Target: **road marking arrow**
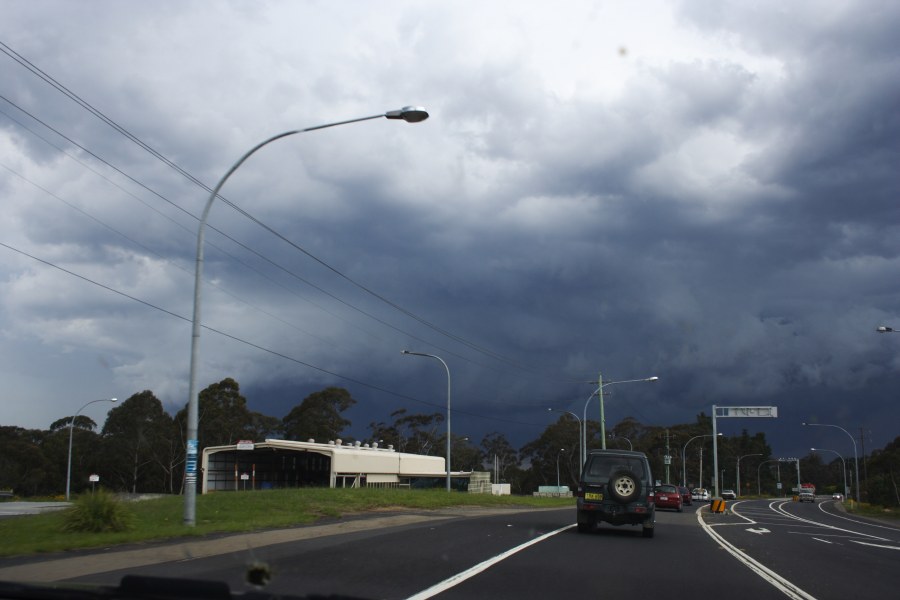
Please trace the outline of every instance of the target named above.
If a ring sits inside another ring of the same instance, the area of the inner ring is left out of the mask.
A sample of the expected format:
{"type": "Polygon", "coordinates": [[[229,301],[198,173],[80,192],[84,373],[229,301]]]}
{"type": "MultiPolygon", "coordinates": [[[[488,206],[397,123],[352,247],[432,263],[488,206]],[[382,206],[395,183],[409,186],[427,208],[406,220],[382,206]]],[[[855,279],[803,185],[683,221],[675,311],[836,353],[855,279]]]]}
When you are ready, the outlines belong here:
{"type": "Polygon", "coordinates": [[[756,529],[752,528],[748,528],[747,531],[757,534],[761,534],[770,533],[771,531],[765,528],[760,528],[756,529]]]}

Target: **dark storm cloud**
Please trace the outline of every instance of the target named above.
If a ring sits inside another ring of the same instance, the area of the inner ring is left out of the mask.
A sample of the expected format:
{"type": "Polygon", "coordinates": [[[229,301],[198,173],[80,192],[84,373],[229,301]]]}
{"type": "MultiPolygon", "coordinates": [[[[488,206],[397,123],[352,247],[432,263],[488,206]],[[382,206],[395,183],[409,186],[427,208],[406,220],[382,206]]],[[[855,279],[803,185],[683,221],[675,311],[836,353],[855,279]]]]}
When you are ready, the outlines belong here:
{"type": "MultiPolygon", "coordinates": [[[[468,11],[400,3],[393,17],[379,10],[347,20],[339,7],[292,7],[276,3],[251,16],[232,7],[214,17],[230,43],[189,26],[211,16],[194,6],[182,7],[177,28],[167,18],[135,18],[105,3],[92,39],[78,36],[88,25],[74,13],[47,26],[61,35],[35,39],[4,28],[2,38],[209,185],[252,144],[278,131],[422,102],[432,118],[418,125],[378,121],[290,138],[252,158],[224,188],[223,195],[328,266],[324,266],[222,203],[215,204],[209,223],[240,243],[209,231],[203,322],[295,361],[203,332],[203,378],[238,378],[255,408],[280,417],[305,395],[325,385],[344,385],[362,400],[351,416],[356,437],[397,408],[431,412],[443,406],[443,373],[433,361],[399,355],[403,348],[443,355],[451,365],[460,432],[506,431],[517,445],[534,438],[547,422],[547,405],[581,412],[592,380],[661,376],[659,384],[616,387],[608,403],[608,424],[629,415],[658,424],[691,421],[714,404],[779,404],[785,417],[775,425],[752,422],[776,435],[775,452],[805,453],[794,424],[809,417],[870,426],[879,446],[896,434],[897,349],[873,328],[897,318],[898,118],[897,8],[887,5],[753,5],[687,2],[672,16],[665,2],[642,10],[574,8],[568,19],[521,2],[512,21],[484,6],[478,20],[468,11]],[[848,410],[847,398],[865,398],[870,418],[848,410]],[[313,23],[304,36],[281,30],[282,22],[313,23]]],[[[15,200],[0,226],[11,242],[179,315],[189,316],[195,227],[206,193],[8,61],[5,94],[153,189],[152,193],[54,138],[118,184],[102,181],[10,121],[2,121],[2,161],[104,223],[97,223],[19,179],[3,176],[0,187],[15,200]]],[[[40,348],[64,347],[103,357],[102,385],[155,391],[174,411],[183,404],[188,324],[156,311],[108,297],[17,256],[4,256],[4,321],[8,345],[21,341],[40,360],[40,348]]],[[[42,19],[39,9],[18,8],[22,30],[42,19]]],[[[13,386],[24,395],[37,384],[23,375],[13,386]]]]}

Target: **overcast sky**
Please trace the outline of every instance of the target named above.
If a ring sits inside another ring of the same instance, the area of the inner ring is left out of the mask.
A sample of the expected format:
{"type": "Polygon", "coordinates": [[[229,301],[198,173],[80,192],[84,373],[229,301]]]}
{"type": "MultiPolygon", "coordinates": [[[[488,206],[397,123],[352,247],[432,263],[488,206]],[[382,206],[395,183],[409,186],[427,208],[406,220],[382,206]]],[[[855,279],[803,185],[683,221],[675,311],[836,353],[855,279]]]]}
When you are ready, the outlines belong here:
{"type": "MultiPolygon", "coordinates": [[[[173,414],[187,402],[197,224],[209,191],[244,151],[280,132],[384,113],[410,104],[427,108],[431,118],[421,123],[376,119],[287,137],[259,150],[226,184],[213,207],[207,232],[199,387],[231,376],[240,383],[251,409],[282,418],[310,392],[332,385],[348,388],[356,399],[349,436],[365,440],[370,422],[390,420],[392,410],[445,411],[448,376],[436,359],[400,355],[403,349],[441,356],[451,371],[454,432],[478,440],[487,432],[503,431],[517,447],[536,438],[554,417],[547,407],[581,413],[601,371],[605,382],[659,376],[659,382],[608,386],[604,395],[608,428],[628,416],[658,426],[691,421],[714,406],[778,406],[779,419],[722,419],[720,431],[765,431],[777,456],[805,455],[813,445],[853,456],[849,438],[835,428],[801,428],[802,421],[839,425],[871,450],[900,435],[900,335],[876,334],[877,325],[900,326],[900,6],[890,0],[821,2],[631,1],[128,2],[0,1],[0,287],[0,424],[42,428],[95,399],[152,390],[173,414]]],[[[110,405],[97,402],[83,412],[101,423],[110,405]]],[[[596,399],[588,417],[600,418],[596,399]]]]}

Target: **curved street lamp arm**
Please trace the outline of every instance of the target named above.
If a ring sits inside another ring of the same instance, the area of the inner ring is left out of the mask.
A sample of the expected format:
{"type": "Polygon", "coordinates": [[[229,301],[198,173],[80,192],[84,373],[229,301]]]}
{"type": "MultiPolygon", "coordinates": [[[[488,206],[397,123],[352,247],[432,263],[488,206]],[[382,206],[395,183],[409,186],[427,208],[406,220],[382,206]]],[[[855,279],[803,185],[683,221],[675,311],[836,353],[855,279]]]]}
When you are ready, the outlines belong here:
{"type": "Polygon", "coordinates": [[[199,412],[197,392],[197,378],[200,331],[202,274],[205,229],[210,210],[214,201],[225,182],[249,157],[263,147],[272,142],[294,134],[379,118],[400,119],[410,122],[419,122],[428,118],[428,113],[421,107],[408,106],[377,115],[347,120],[285,132],[273,136],[255,145],[231,166],[212,191],[203,210],[198,228],[194,286],[194,298],[189,376],[189,393],[186,432],[185,479],[185,494],[183,520],[184,525],[194,527],[196,520],[196,490],[199,412]]]}

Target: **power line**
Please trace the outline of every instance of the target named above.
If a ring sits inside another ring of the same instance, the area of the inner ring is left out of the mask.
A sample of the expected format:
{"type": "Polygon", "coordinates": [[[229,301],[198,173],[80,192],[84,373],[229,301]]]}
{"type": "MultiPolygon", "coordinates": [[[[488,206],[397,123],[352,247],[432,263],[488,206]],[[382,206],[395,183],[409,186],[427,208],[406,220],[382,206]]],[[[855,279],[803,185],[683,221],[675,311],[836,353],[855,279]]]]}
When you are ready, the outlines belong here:
{"type": "MultiPolygon", "coordinates": [[[[221,200],[239,213],[342,278],[371,296],[438,333],[488,357],[530,374],[542,370],[535,367],[525,365],[457,335],[406,309],[346,275],[284,236],[226,198],[218,195],[221,200]]],[[[0,41],[0,51],[8,56],[45,82],[122,135],[183,176],[209,193],[212,189],[184,169],[147,144],[38,67],[4,43],[0,41]]],[[[469,362],[475,362],[442,348],[440,349],[469,362]]],[[[411,337],[436,348],[440,347],[411,336],[411,337]]],[[[331,294],[320,290],[342,303],[349,305],[331,294]]],[[[380,322],[392,328],[396,328],[376,318],[380,322]]],[[[569,377],[563,381],[574,382],[569,377]]]]}
{"type": "MultiPolygon", "coordinates": [[[[200,324],[204,329],[211,332],[253,348],[320,372],[400,399],[414,402],[442,410],[446,405],[432,403],[390,390],[386,388],[357,379],[320,367],[214,328],[200,324]]],[[[189,318],[99,282],[0,241],[1,246],[28,258],[110,292],[186,322],[192,322],[189,318]]],[[[482,415],[459,409],[454,409],[455,413],[481,419],[531,426],[541,426],[541,425],[482,415]]]]}

